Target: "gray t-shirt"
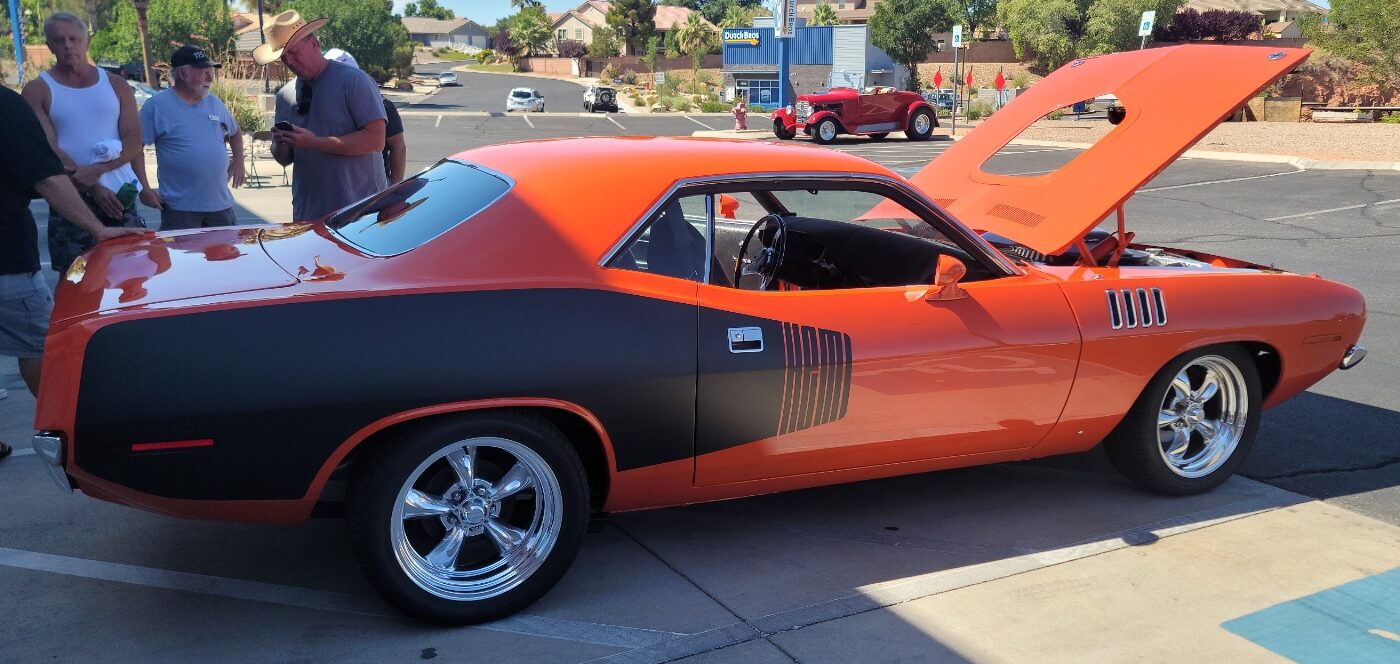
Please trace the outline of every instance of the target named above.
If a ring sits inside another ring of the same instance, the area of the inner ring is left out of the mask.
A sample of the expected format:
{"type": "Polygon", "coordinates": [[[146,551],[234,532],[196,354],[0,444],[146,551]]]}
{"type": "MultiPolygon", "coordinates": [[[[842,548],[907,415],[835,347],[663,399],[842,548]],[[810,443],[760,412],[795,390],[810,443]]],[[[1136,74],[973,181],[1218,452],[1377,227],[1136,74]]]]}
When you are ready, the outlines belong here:
{"type": "Polygon", "coordinates": [[[155,144],[160,195],[167,206],[175,210],[193,212],[211,212],[229,209],[235,204],[227,184],[229,161],[224,140],[239,133],[239,126],[218,97],[210,93],[197,103],[191,104],[178,96],[173,89],[166,89],[149,99],[140,110],[143,144],[155,144]]]}
{"type": "MultiPolygon", "coordinates": [[[[338,136],[353,133],[373,121],[386,119],[380,93],[370,77],[356,68],[334,61],[329,61],[322,73],[309,83],[312,91],[308,114],[299,114],[297,101],[304,93],[305,82],[294,79],[278,91],[276,102],[276,119],[304,127],[318,136],[338,136]]],[[[388,185],[380,152],[356,156],[341,156],[313,150],[296,150],[292,186],[294,220],[313,220],[383,190],[388,185]]]]}

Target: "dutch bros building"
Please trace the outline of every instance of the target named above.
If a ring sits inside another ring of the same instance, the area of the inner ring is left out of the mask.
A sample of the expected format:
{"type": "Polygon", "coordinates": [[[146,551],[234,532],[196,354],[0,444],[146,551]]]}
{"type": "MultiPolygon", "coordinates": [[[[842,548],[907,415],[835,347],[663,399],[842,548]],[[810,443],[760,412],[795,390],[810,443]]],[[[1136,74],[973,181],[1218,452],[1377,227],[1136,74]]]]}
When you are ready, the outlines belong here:
{"type": "MultiPolygon", "coordinates": [[[[905,68],[895,64],[887,54],[869,43],[867,25],[860,24],[811,27],[805,26],[805,19],[799,18],[791,49],[789,98],[833,87],[900,86],[907,77],[905,68]]],[[[754,19],[754,26],[722,29],[724,87],[727,102],[743,94],[751,105],[775,106],[779,98],[779,45],[774,33],[772,16],[754,19]]]]}

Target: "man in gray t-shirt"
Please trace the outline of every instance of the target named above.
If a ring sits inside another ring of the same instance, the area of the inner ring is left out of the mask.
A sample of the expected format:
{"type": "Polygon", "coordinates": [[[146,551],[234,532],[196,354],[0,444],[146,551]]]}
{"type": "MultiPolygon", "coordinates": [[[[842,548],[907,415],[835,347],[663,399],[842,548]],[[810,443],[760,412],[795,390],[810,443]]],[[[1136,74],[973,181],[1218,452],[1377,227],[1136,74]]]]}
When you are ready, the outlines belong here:
{"type": "Polygon", "coordinates": [[[377,87],[368,75],[355,68],[324,59],[315,34],[304,34],[285,46],[280,58],[298,78],[278,91],[276,103],[276,121],[290,123],[290,128],[274,129],[273,156],[282,165],[295,163],[292,185],[294,220],[314,220],[387,188],[381,153],[384,144],[386,114],[377,87]]]}
{"type": "Polygon", "coordinates": [[[171,56],[173,87],[156,94],[141,107],[142,143],[155,145],[158,171],[161,230],[170,230],[234,225],[236,221],[233,209],[234,202],[228,185],[241,186],[244,180],[243,145],[239,126],[220,99],[209,93],[213,82],[213,69],[221,66],[209,59],[202,49],[184,45],[171,56]],[[226,141],[232,149],[232,160],[225,148],[226,141]]]}

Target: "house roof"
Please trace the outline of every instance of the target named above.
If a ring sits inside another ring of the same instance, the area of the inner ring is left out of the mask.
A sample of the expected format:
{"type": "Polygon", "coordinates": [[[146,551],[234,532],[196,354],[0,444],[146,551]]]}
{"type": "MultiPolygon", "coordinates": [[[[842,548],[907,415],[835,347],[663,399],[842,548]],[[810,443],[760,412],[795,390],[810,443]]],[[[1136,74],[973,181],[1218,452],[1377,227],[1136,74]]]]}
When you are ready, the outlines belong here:
{"type": "Polygon", "coordinates": [[[446,20],[418,17],[402,17],[401,22],[410,34],[444,34],[454,32],[473,22],[468,19],[462,18],[446,20]]]}
{"type": "Polygon", "coordinates": [[[1322,13],[1326,13],[1326,9],[1308,0],[1189,0],[1184,8],[1190,8],[1200,12],[1212,10],[1237,11],[1244,11],[1258,14],[1267,11],[1278,11],[1322,13]]]}
{"type": "MultiPolygon", "coordinates": [[[[667,31],[678,28],[686,23],[693,10],[686,7],[659,5],[655,8],[654,24],[657,30],[667,31]]],[[[594,28],[602,27],[602,24],[589,20],[584,13],[590,5],[605,14],[610,10],[611,3],[604,0],[588,0],[572,10],[560,13],[551,13],[552,24],[556,27],[570,16],[594,28]]],[[[719,29],[712,23],[705,19],[704,23],[713,29],[719,29]]]]}

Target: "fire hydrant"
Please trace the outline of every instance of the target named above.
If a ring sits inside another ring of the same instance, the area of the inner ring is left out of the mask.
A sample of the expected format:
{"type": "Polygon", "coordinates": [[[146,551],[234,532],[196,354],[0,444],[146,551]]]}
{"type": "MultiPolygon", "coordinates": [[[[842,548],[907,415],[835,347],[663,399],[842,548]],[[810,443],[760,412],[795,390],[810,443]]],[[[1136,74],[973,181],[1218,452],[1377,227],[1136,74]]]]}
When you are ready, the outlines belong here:
{"type": "Polygon", "coordinates": [[[746,122],[747,110],[744,102],[741,98],[731,111],[735,119],[735,130],[747,130],[746,122]]]}

